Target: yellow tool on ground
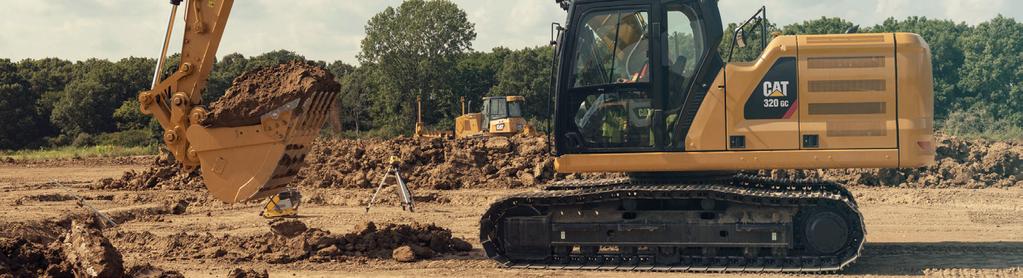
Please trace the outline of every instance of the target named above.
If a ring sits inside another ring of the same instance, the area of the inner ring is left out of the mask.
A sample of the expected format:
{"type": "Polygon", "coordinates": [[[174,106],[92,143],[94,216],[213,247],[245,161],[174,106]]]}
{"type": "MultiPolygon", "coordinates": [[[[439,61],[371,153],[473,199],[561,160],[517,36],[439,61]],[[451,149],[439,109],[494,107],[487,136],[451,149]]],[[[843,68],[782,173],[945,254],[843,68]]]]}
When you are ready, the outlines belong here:
{"type": "Polygon", "coordinates": [[[271,196],[264,207],[264,211],[259,214],[265,218],[293,217],[297,216],[299,207],[301,203],[301,194],[297,191],[288,189],[288,190],[271,196]]]}

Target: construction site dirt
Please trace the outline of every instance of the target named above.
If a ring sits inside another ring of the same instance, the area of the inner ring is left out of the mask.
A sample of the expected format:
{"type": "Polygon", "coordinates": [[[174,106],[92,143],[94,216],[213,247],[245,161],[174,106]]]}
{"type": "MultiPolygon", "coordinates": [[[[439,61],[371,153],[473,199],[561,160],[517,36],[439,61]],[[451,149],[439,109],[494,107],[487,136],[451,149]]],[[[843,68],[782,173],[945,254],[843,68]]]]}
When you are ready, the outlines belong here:
{"type": "MultiPolygon", "coordinates": [[[[621,276],[620,272],[524,270],[506,269],[485,257],[478,239],[478,219],[490,202],[510,194],[538,190],[543,183],[560,179],[591,178],[553,174],[543,138],[480,138],[457,141],[400,139],[386,140],[326,140],[317,143],[298,184],[305,197],[299,218],[270,221],[258,216],[262,203],[224,204],[209,196],[193,173],[182,173],[166,158],[153,157],[42,161],[4,161],[0,166],[0,203],[14,209],[0,211],[0,273],[20,277],[72,275],[86,270],[146,277],[248,277],[297,275],[305,277],[362,276],[621,276]],[[387,187],[371,213],[363,210],[390,155],[397,155],[418,202],[416,213],[402,211],[392,187],[387,187]],[[103,212],[101,218],[91,208],[103,212]]],[[[1023,186],[1020,182],[1021,145],[1017,143],[973,141],[944,137],[940,140],[938,164],[929,168],[891,171],[869,170],[774,171],[763,174],[820,177],[848,183],[864,214],[868,235],[862,259],[841,273],[854,276],[950,275],[1023,276],[1023,186]]],[[[637,276],[675,276],[679,274],[632,273],[637,276]]]]}
{"type": "Polygon", "coordinates": [[[279,65],[266,67],[247,72],[234,80],[231,87],[226,91],[224,96],[209,105],[209,114],[203,121],[204,125],[214,127],[233,127],[260,124],[260,117],[294,100],[306,97],[315,92],[335,92],[339,90],[340,86],[334,79],[333,75],[323,68],[309,63],[297,61],[279,65]]]}

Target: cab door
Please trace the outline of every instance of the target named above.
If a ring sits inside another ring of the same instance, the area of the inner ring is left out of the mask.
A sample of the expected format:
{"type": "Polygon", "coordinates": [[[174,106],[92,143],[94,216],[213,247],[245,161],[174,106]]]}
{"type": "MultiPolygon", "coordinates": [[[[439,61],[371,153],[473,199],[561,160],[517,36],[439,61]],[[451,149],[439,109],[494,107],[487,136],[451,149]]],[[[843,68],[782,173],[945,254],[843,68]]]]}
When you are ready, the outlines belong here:
{"type": "Polygon", "coordinates": [[[573,13],[572,24],[566,38],[571,40],[561,47],[562,54],[558,82],[558,122],[559,150],[566,153],[637,152],[658,151],[662,146],[661,141],[664,131],[662,107],[664,98],[662,84],[653,81],[660,80],[662,73],[657,70],[661,67],[661,61],[650,57],[659,57],[659,51],[652,30],[657,28],[658,17],[649,4],[623,5],[619,2],[604,3],[594,2],[577,4],[573,13]]]}

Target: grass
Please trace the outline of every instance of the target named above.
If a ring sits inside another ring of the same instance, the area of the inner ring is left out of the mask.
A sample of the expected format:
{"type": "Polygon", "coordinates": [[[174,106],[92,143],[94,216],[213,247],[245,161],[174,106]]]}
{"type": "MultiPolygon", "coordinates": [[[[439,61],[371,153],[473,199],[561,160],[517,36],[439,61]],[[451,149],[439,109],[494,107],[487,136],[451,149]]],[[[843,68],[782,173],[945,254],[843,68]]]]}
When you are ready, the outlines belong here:
{"type": "Polygon", "coordinates": [[[142,147],[129,147],[106,145],[101,146],[79,147],[73,147],[69,146],[52,149],[5,151],[0,151],[0,159],[12,158],[18,160],[37,160],[78,158],[101,157],[118,157],[156,154],[158,149],[154,146],[142,147]]]}

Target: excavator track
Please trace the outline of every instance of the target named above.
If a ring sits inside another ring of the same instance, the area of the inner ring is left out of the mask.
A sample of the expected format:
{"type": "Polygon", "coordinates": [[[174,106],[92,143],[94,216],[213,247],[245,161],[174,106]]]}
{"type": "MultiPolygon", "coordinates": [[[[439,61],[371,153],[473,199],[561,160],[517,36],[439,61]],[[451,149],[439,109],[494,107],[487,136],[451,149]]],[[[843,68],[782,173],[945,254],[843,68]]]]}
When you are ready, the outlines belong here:
{"type": "Polygon", "coordinates": [[[859,258],[865,238],[863,220],[853,196],[837,183],[823,181],[774,179],[744,175],[735,175],[730,177],[673,183],[619,179],[577,181],[552,185],[541,191],[509,196],[495,202],[481,218],[481,243],[489,257],[511,268],[649,271],[734,272],[792,272],[815,273],[840,271],[859,258]]]}

